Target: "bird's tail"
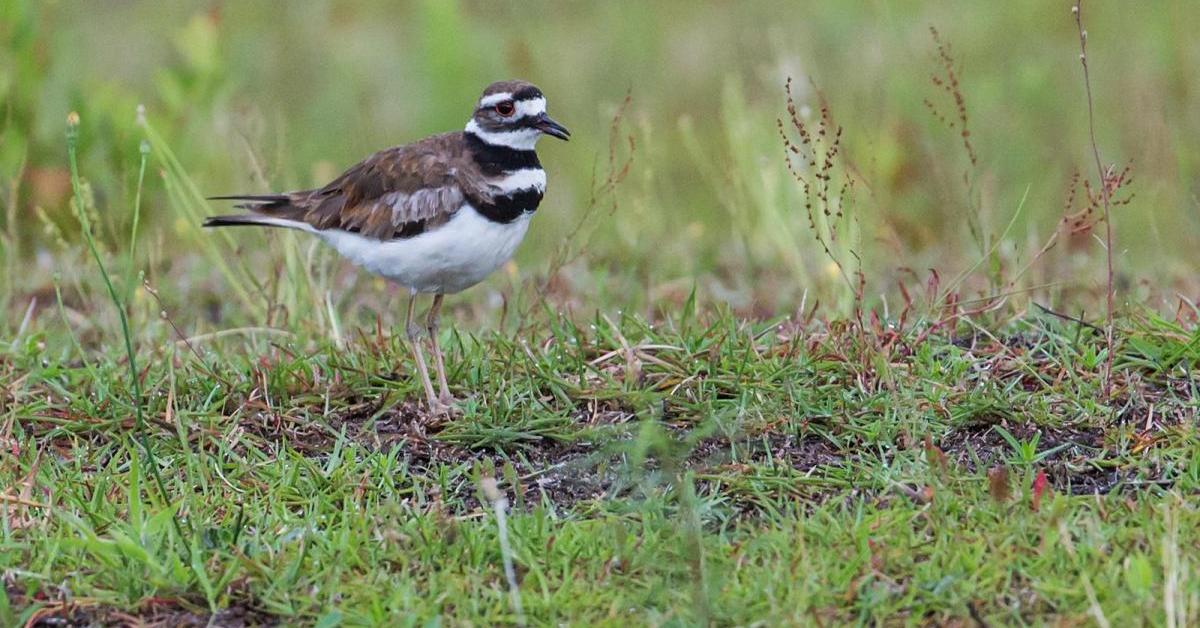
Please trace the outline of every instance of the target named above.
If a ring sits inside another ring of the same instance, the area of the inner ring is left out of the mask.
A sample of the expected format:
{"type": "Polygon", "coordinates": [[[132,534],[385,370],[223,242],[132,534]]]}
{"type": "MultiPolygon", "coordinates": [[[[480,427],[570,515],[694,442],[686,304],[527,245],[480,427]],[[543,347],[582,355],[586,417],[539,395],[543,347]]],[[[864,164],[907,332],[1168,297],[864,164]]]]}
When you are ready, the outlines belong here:
{"type": "Polygon", "coordinates": [[[214,216],[206,218],[202,226],[208,228],[234,226],[263,226],[289,228],[307,231],[314,231],[312,226],[302,221],[263,215],[245,214],[247,215],[236,215],[214,216]]]}
{"type": "Polygon", "coordinates": [[[244,202],[234,206],[240,209],[251,210],[252,214],[216,216],[206,218],[203,227],[247,226],[264,226],[290,228],[308,231],[313,231],[313,227],[302,219],[304,211],[295,205],[295,196],[288,194],[265,194],[263,195],[234,195],[209,197],[209,200],[235,200],[244,202]]]}
{"type": "Polygon", "coordinates": [[[243,203],[234,206],[239,208],[252,209],[256,211],[268,211],[290,205],[294,199],[291,194],[263,194],[259,195],[245,194],[237,195],[225,195],[208,197],[207,200],[227,200],[246,201],[243,203]]]}

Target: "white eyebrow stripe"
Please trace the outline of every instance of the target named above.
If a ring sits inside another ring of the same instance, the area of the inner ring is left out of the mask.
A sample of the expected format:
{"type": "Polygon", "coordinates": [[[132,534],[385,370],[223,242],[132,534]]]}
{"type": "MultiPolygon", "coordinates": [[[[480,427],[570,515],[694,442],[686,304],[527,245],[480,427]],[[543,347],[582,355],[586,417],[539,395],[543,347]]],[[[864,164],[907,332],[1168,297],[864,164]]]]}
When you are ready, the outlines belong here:
{"type": "Polygon", "coordinates": [[[540,130],[532,128],[524,128],[512,131],[498,132],[492,132],[482,129],[473,118],[467,124],[464,131],[473,134],[486,144],[511,148],[517,150],[533,150],[542,134],[540,130]]]}
{"type": "Polygon", "coordinates": [[[512,99],[512,94],[509,92],[500,92],[486,96],[480,99],[479,106],[484,107],[490,106],[503,101],[512,99]]]}
{"type": "Polygon", "coordinates": [[[534,117],[546,113],[546,99],[543,97],[516,101],[516,117],[534,117]]]}
{"type": "Polygon", "coordinates": [[[505,176],[488,183],[493,187],[504,193],[510,193],[528,189],[535,189],[539,191],[544,191],[546,186],[546,172],[540,168],[523,168],[510,172],[505,176]]]}

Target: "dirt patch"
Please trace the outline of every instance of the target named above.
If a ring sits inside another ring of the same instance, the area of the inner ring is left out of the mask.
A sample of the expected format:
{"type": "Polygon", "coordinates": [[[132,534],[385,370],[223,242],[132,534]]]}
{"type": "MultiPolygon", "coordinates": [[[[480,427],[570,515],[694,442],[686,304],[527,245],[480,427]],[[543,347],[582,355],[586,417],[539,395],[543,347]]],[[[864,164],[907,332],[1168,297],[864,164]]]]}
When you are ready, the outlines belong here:
{"type": "Polygon", "coordinates": [[[531,497],[544,497],[556,505],[569,507],[581,502],[609,498],[623,486],[627,474],[623,471],[619,457],[593,452],[572,452],[554,461],[550,458],[530,465],[530,472],[523,481],[521,490],[525,491],[527,500],[531,497]]]}
{"type": "Polygon", "coordinates": [[[270,443],[287,445],[306,456],[320,456],[328,453],[342,436],[372,451],[386,451],[411,439],[424,440],[425,427],[429,422],[428,417],[413,403],[401,403],[384,410],[389,401],[387,395],[375,400],[344,399],[345,405],[322,416],[323,408],[310,408],[305,417],[275,412],[260,401],[250,401],[231,411],[243,413],[238,425],[248,433],[270,443]]]}
{"type": "Polygon", "coordinates": [[[101,604],[88,599],[54,600],[36,596],[29,600],[11,589],[7,591],[10,606],[19,613],[31,605],[38,605],[27,625],[40,628],[81,627],[194,627],[219,626],[223,628],[244,628],[282,625],[278,618],[245,604],[238,604],[214,613],[203,610],[204,606],[169,598],[149,598],[133,608],[122,608],[101,604]]]}
{"type": "MultiPolygon", "coordinates": [[[[652,456],[645,458],[637,470],[629,467],[629,459],[610,443],[605,446],[589,443],[580,443],[567,447],[539,451],[526,463],[514,464],[520,475],[527,468],[530,475],[521,475],[521,488],[527,502],[545,498],[559,507],[572,507],[586,501],[625,498],[639,499],[646,473],[658,471],[664,467],[663,461],[652,456]]],[[[841,467],[846,457],[827,441],[816,437],[798,437],[792,434],[771,433],[763,436],[730,440],[726,437],[710,437],[696,444],[682,460],[682,464],[698,477],[697,489],[703,493],[719,484],[718,476],[736,477],[745,470],[752,468],[784,468],[818,476],[827,468],[841,467]]],[[[819,501],[839,491],[837,487],[806,484],[798,489],[808,498],[819,501]]],[[[730,504],[739,510],[752,511],[756,508],[749,500],[739,499],[734,493],[730,504]]],[[[632,435],[618,440],[630,441],[632,435]]]]}
{"type": "MultiPolygon", "coordinates": [[[[647,458],[642,469],[631,469],[622,442],[634,438],[628,413],[614,408],[580,408],[576,418],[581,428],[607,425],[613,429],[595,442],[584,441],[566,442],[549,440],[526,444],[505,454],[489,447],[474,449],[438,440],[441,425],[413,402],[395,404],[386,399],[342,401],[341,408],[322,418],[293,419],[265,413],[244,419],[243,428],[270,443],[288,446],[308,456],[325,457],[342,437],[376,453],[397,448],[415,473],[431,472],[440,465],[455,466],[490,460],[498,470],[510,464],[517,477],[514,488],[525,505],[545,501],[567,509],[588,501],[636,496],[642,472],[659,469],[659,460],[647,458]]],[[[738,483],[741,472],[757,477],[779,475],[760,483],[768,493],[791,492],[816,501],[846,492],[845,481],[822,483],[821,478],[842,470],[857,454],[816,435],[802,435],[790,430],[769,430],[757,435],[709,436],[679,454],[683,465],[700,476],[710,476],[700,483],[723,486],[734,502],[741,502],[730,482],[738,483]],[[786,480],[797,472],[809,477],[791,487],[786,480]]],[[[1106,493],[1146,484],[1146,477],[1131,483],[1134,471],[1098,464],[1096,460],[1114,461],[1121,456],[1107,448],[1103,426],[1055,427],[1009,422],[1005,426],[1020,443],[1037,439],[1038,463],[1057,490],[1074,494],[1106,493]]],[[[937,444],[953,465],[964,472],[982,475],[990,468],[1009,463],[1015,452],[991,420],[952,429],[937,444]]],[[[441,496],[455,511],[470,512],[480,507],[475,486],[460,482],[454,494],[441,496]]],[[[668,427],[680,443],[688,429],[668,427]]]]}
{"type": "MultiPolygon", "coordinates": [[[[505,455],[491,449],[471,449],[437,440],[439,426],[415,404],[404,403],[385,408],[386,400],[353,402],[323,419],[297,420],[264,413],[246,417],[242,424],[246,431],[276,446],[287,446],[309,457],[327,456],[341,436],[374,453],[398,448],[414,473],[431,472],[436,466],[464,464],[489,460],[499,469],[508,464],[512,466],[521,500],[530,505],[544,499],[558,507],[572,507],[582,502],[613,498],[635,492],[641,471],[658,469],[661,465],[654,457],[647,459],[643,469],[631,470],[621,444],[633,439],[633,430],[622,429],[631,416],[628,412],[581,409],[577,418],[582,426],[613,425],[614,430],[595,442],[588,440],[569,442],[547,441],[505,455]]],[[[682,455],[684,466],[700,475],[727,471],[732,465],[763,465],[784,466],[807,473],[828,465],[842,465],[844,455],[825,439],[775,431],[755,436],[707,437],[682,455]]],[[[474,485],[460,484],[454,495],[441,496],[456,511],[471,512],[480,506],[474,485]]]]}
{"type": "MultiPolygon", "coordinates": [[[[1045,469],[1049,480],[1056,489],[1074,494],[1107,493],[1121,486],[1127,475],[1120,470],[1102,468],[1089,461],[1101,457],[1111,459],[1118,455],[1106,448],[1103,428],[1091,426],[1085,427],[1056,427],[1027,424],[1015,424],[1005,427],[1019,442],[1031,442],[1034,438],[1038,439],[1036,450],[1039,455],[1046,454],[1038,461],[1038,466],[1045,469]]],[[[981,474],[993,467],[1007,464],[1014,454],[1012,446],[993,425],[973,425],[952,430],[938,444],[950,461],[970,472],[981,474]]]]}
{"type": "MultiPolygon", "coordinates": [[[[605,453],[604,448],[625,438],[624,430],[618,429],[601,443],[583,441],[565,442],[548,439],[514,448],[506,454],[492,448],[473,448],[457,445],[438,438],[445,418],[430,416],[419,404],[412,402],[392,403],[386,398],[373,400],[343,399],[339,408],[320,418],[319,410],[313,409],[303,418],[280,415],[250,403],[243,405],[240,426],[250,435],[270,446],[290,448],[306,456],[318,458],[328,455],[342,437],[370,452],[385,452],[398,448],[406,462],[417,475],[441,465],[453,466],[490,460],[498,470],[509,463],[516,473],[520,490],[526,498],[537,501],[544,497],[558,506],[570,506],[582,501],[604,497],[619,480],[617,456],[605,453]]],[[[626,424],[632,415],[622,410],[589,406],[579,410],[576,417],[580,427],[626,424]]],[[[474,486],[462,485],[454,494],[441,496],[457,510],[471,511],[479,506],[474,486]]]]}
{"type": "Polygon", "coordinates": [[[858,499],[863,494],[838,477],[853,457],[827,440],[815,435],[799,436],[793,433],[771,432],[755,437],[730,441],[723,439],[710,439],[700,444],[689,460],[689,466],[701,477],[696,489],[702,493],[721,493],[726,499],[735,519],[753,519],[768,510],[777,509],[780,500],[792,500],[810,509],[839,497],[858,499]]]}
{"type": "Polygon", "coordinates": [[[713,438],[705,439],[693,451],[688,460],[689,468],[702,469],[734,463],[783,465],[802,472],[809,472],[824,466],[842,465],[845,457],[831,442],[816,436],[798,436],[792,433],[770,432],[757,437],[749,437],[741,439],[713,438]]]}

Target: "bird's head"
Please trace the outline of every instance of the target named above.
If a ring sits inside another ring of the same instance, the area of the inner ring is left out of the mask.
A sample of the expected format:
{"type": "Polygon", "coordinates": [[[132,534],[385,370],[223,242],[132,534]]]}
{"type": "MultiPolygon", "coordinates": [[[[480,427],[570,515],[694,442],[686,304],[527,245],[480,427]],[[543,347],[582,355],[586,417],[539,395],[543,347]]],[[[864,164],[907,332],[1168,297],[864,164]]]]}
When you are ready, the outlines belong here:
{"type": "Polygon", "coordinates": [[[517,80],[494,82],[484,90],[464,131],[474,134],[486,143],[521,150],[532,150],[542,135],[548,135],[565,140],[569,139],[570,131],[546,115],[546,99],[540,89],[528,82],[517,80]]]}

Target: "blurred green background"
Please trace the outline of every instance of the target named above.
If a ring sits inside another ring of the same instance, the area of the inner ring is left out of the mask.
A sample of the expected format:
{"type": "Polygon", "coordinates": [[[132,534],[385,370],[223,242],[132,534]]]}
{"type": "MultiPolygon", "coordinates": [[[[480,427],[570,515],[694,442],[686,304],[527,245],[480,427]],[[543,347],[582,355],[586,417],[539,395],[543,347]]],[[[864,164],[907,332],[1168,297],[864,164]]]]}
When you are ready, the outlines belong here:
{"type": "MultiPolygon", "coordinates": [[[[541,156],[551,178],[548,195],[512,268],[456,302],[461,311],[494,312],[520,281],[538,276],[600,198],[570,246],[581,252],[550,280],[552,298],[589,307],[668,308],[697,286],[701,297],[755,316],[795,310],[802,301],[846,305],[848,290],[814,240],[800,188],[788,175],[776,120],[786,115],[785,79],[793,76],[797,104],[815,113],[823,97],[843,131],[842,152],[857,188],[841,256],[861,259],[869,305],[896,305],[899,283],[922,285],[932,267],[947,281],[961,274],[966,297],[1008,290],[1057,303],[1093,303],[1103,280],[1103,249],[1093,236],[1064,240],[1025,270],[1061,221],[1075,170],[1095,181],[1077,37],[1068,2],[473,2],[70,2],[4,0],[0,2],[0,188],[5,274],[0,293],[12,329],[35,297],[47,306],[57,272],[67,306],[85,313],[94,286],[70,209],[63,133],[68,111],[80,112],[80,168],[91,189],[102,248],[118,268],[128,252],[141,142],[148,133],[136,123],[139,103],[160,141],[149,156],[138,248],[133,261],[184,327],[260,322],[263,315],[227,298],[231,280],[297,312],[307,303],[323,317],[327,298],[352,321],[389,308],[386,292],[301,236],[241,231],[225,239],[198,230],[196,216],[228,209],[198,204],[195,195],[261,191],[317,186],[372,151],[464,125],[477,93],[490,81],[518,76],[535,82],[548,94],[551,114],[574,132],[571,143],[542,142],[541,156]],[[954,101],[930,81],[942,69],[930,27],[951,47],[979,163],[972,167],[957,133],[938,122],[926,102],[954,118],[954,101]],[[628,174],[611,194],[595,188],[609,167],[611,125],[627,93],[632,100],[619,121],[616,161],[632,158],[628,174]],[[217,273],[215,255],[237,260],[231,275],[217,273]],[[179,161],[172,171],[161,146],[179,161]]],[[[1105,162],[1133,167],[1132,202],[1114,210],[1121,298],[1170,308],[1179,291],[1195,299],[1196,243],[1200,227],[1200,43],[1200,12],[1189,2],[1130,3],[1108,1],[1085,4],[1099,147],[1105,162]]]]}

